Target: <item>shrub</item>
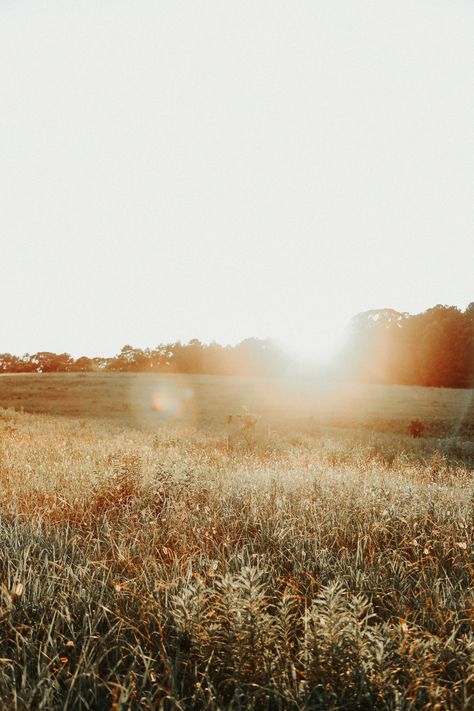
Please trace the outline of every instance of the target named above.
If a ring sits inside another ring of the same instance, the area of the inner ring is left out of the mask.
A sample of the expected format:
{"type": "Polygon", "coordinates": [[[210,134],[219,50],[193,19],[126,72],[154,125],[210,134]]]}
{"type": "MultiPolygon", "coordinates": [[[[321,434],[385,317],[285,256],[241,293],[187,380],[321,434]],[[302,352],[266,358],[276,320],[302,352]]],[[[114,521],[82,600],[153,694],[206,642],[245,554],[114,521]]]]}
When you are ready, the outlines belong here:
{"type": "Polygon", "coordinates": [[[425,428],[424,424],[418,419],[413,419],[410,423],[408,428],[410,436],[414,438],[417,438],[423,435],[425,428]]]}

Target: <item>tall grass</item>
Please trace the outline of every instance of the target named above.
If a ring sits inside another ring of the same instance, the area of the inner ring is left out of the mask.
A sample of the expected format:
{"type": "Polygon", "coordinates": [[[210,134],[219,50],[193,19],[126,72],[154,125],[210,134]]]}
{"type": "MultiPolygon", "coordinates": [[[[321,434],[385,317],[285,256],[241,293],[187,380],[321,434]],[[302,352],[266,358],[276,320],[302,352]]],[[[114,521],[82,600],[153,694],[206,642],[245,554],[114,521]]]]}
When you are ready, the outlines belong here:
{"type": "Polygon", "coordinates": [[[470,467],[422,444],[408,440],[291,437],[230,449],[225,439],[191,431],[150,434],[109,425],[4,412],[0,424],[0,485],[2,522],[0,528],[0,709],[471,709],[474,704],[473,566],[474,491],[470,467]]]}

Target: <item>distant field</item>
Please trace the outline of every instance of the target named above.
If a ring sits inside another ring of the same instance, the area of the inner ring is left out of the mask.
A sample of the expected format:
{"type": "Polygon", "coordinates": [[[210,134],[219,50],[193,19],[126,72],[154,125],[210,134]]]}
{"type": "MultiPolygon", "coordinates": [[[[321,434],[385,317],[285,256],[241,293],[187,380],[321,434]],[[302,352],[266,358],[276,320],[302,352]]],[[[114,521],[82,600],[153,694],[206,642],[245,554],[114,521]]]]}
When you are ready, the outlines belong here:
{"type": "Polygon", "coordinates": [[[426,437],[474,439],[474,391],[400,386],[332,384],[306,379],[275,379],[222,376],[186,376],[135,374],[21,374],[0,376],[0,407],[32,413],[106,419],[142,429],[154,428],[166,424],[209,430],[225,430],[227,414],[249,411],[261,415],[262,423],[279,431],[314,434],[325,428],[336,428],[400,434],[406,434],[409,421],[418,418],[426,425],[426,437]]]}

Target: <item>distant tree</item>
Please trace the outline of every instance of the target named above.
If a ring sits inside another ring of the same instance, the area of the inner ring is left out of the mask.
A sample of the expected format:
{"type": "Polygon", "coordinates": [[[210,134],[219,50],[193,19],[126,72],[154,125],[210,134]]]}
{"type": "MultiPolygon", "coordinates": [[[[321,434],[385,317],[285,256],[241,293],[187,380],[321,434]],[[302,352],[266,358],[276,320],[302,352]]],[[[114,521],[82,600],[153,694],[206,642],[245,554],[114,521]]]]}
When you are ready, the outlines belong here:
{"type": "Polygon", "coordinates": [[[466,317],[474,322],[474,302],[470,302],[468,306],[466,308],[465,313],[464,311],[466,317]]]}
{"type": "Polygon", "coordinates": [[[169,371],[172,365],[173,353],[173,344],[162,344],[157,346],[152,350],[150,352],[150,368],[154,371],[169,371]]]}
{"type": "Polygon", "coordinates": [[[18,372],[36,372],[37,365],[34,361],[33,357],[28,353],[24,353],[19,359],[19,363],[18,372]]]}
{"type": "Polygon", "coordinates": [[[470,319],[474,310],[469,307],[464,314],[456,307],[439,305],[413,316],[390,309],[372,310],[359,314],[352,319],[349,343],[345,353],[346,363],[351,364],[353,375],[358,379],[369,382],[383,382],[427,385],[428,386],[465,387],[473,382],[474,336],[474,320],[470,319]]]}
{"type": "Polygon", "coordinates": [[[92,359],[85,356],[82,356],[74,361],[70,367],[71,372],[91,372],[94,368],[94,363],[92,359]]]}
{"type": "Polygon", "coordinates": [[[471,302],[464,312],[466,332],[465,330],[464,340],[466,344],[465,348],[466,370],[467,376],[465,380],[465,385],[468,387],[474,387],[474,302],[471,302]]]}
{"type": "Polygon", "coordinates": [[[12,355],[8,353],[0,354],[0,372],[5,373],[11,373],[18,372],[20,367],[21,363],[20,359],[16,356],[12,355]]]}
{"type": "Polygon", "coordinates": [[[351,320],[348,331],[348,340],[344,355],[347,368],[360,380],[370,382],[392,382],[399,367],[399,363],[402,358],[402,334],[410,317],[407,313],[388,308],[374,309],[357,314],[351,320]]]}
{"type": "Polygon", "coordinates": [[[204,348],[202,343],[198,339],[194,338],[189,341],[183,349],[182,354],[182,360],[183,372],[200,374],[202,372],[204,357],[204,348]]]}
{"type": "Polygon", "coordinates": [[[203,351],[203,356],[202,373],[218,375],[228,373],[229,365],[229,355],[231,351],[230,347],[225,348],[216,342],[211,342],[203,351]]]}
{"type": "Polygon", "coordinates": [[[67,372],[73,363],[73,360],[69,354],[65,353],[61,354],[57,354],[50,352],[39,352],[30,356],[29,361],[35,372],[43,373],[54,372],[67,372]]]}
{"type": "Polygon", "coordinates": [[[127,344],[123,346],[119,354],[113,358],[109,359],[107,366],[107,370],[120,371],[124,371],[133,370],[134,360],[133,354],[134,350],[132,346],[127,344]]]}
{"type": "Polygon", "coordinates": [[[418,333],[416,353],[417,357],[418,373],[417,381],[424,385],[452,387],[465,387],[469,381],[471,368],[470,347],[472,340],[468,320],[457,307],[438,305],[414,317],[418,333]]]}
{"type": "Polygon", "coordinates": [[[96,357],[92,358],[93,365],[93,369],[95,370],[102,371],[108,370],[110,362],[112,359],[100,357],[96,357]]]}

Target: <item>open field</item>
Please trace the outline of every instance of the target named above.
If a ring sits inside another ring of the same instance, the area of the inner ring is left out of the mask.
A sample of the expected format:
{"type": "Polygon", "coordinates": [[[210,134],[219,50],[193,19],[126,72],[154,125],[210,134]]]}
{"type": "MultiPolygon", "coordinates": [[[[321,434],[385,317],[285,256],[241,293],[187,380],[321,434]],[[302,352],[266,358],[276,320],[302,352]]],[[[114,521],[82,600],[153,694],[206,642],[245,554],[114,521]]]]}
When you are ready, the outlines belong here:
{"type": "Polygon", "coordinates": [[[242,412],[245,408],[262,416],[262,421],[281,432],[293,431],[314,434],[324,428],[331,427],[406,435],[409,420],[419,418],[426,424],[428,437],[474,439],[474,390],[469,390],[377,385],[353,385],[338,382],[330,383],[302,378],[252,378],[228,376],[135,374],[71,374],[24,374],[0,376],[0,407],[22,409],[26,412],[106,419],[141,429],[149,429],[163,424],[164,420],[152,406],[154,393],[162,387],[166,396],[178,400],[177,416],[171,419],[171,425],[191,426],[210,431],[225,430],[226,414],[242,412]]]}
{"type": "Polygon", "coordinates": [[[471,709],[474,704],[474,559],[473,407],[471,391],[365,386],[346,388],[232,378],[157,379],[152,376],[51,375],[0,377],[0,418],[0,709],[335,709],[471,709]],[[241,412],[243,406],[262,415],[262,428],[229,436],[226,414],[241,412]],[[414,441],[406,435],[407,422],[416,417],[426,424],[426,436],[414,441]]]}

